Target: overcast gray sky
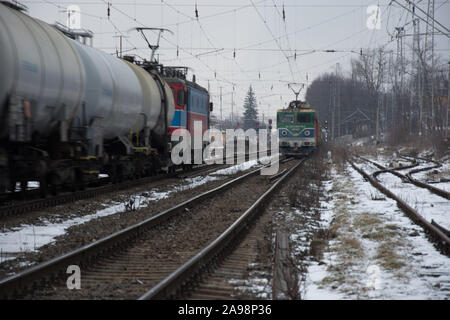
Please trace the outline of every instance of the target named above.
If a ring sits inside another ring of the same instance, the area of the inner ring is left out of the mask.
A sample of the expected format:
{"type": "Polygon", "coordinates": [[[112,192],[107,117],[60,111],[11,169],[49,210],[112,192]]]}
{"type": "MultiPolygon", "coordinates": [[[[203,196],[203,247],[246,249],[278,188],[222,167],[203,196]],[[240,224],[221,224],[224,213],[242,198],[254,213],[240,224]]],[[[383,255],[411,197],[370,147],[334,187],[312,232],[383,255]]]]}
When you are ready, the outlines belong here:
{"type": "MultiPolygon", "coordinates": [[[[259,113],[273,118],[277,109],[294,99],[294,95],[288,87],[289,82],[311,83],[319,74],[335,71],[337,62],[344,73],[350,71],[350,58],[356,58],[360,50],[386,45],[386,49],[396,50],[396,41],[390,41],[396,27],[406,25],[406,33],[412,33],[411,14],[396,4],[389,5],[390,1],[362,0],[345,0],[341,1],[323,0],[229,0],[112,0],[109,20],[107,16],[107,0],[56,1],[50,0],[23,0],[30,15],[50,23],[58,21],[66,25],[67,13],[63,10],[73,3],[81,8],[81,26],[94,32],[94,47],[114,54],[119,47],[119,35],[128,36],[123,41],[123,50],[147,58],[151,56],[146,44],[137,32],[129,29],[140,26],[169,28],[174,34],[164,33],[158,51],[160,62],[167,65],[184,65],[190,67],[201,85],[209,87],[215,107],[214,114],[220,116],[219,91],[222,86],[222,116],[229,116],[232,108],[231,99],[234,91],[234,111],[241,115],[243,102],[249,86],[253,84],[259,106],[259,113]],[[366,9],[371,5],[378,5],[381,10],[381,29],[368,28],[367,21],[370,17],[366,9]],[[322,52],[331,48],[339,52],[333,53],[322,52]],[[198,20],[194,15],[197,6],[198,20]]],[[[450,1],[435,0],[435,19],[450,28],[450,1]]],[[[436,53],[442,56],[445,63],[449,58],[450,41],[444,36],[436,36],[436,53]]],[[[427,0],[415,0],[421,8],[426,8],[427,0]]],[[[412,37],[404,39],[406,54],[410,52],[408,45],[412,37]]],[[[425,23],[420,22],[421,31],[425,31],[425,23]]],[[[153,42],[156,35],[151,33],[149,37],[153,42]]],[[[405,0],[398,1],[406,4],[405,0]]]]}

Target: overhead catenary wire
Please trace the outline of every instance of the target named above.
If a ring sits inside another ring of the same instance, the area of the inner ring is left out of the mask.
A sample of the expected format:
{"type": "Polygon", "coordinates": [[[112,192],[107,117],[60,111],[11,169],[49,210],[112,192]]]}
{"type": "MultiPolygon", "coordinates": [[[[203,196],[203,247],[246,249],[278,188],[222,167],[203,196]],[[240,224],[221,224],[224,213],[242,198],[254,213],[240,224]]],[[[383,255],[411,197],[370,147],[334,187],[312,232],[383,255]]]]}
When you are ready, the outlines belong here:
{"type": "MultiPolygon", "coordinates": [[[[332,58],[346,59],[338,53],[358,54],[361,48],[342,48],[347,46],[333,38],[335,45],[323,46],[319,43],[305,48],[306,43],[303,38],[300,46],[291,47],[295,38],[303,32],[308,33],[315,28],[344,18],[367,5],[344,5],[338,2],[325,5],[317,5],[313,2],[305,3],[284,3],[275,0],[255,1],[244,5],[228,3],[207,3],[192,1],[188,4],[175,0],[161,0],[156,3],[144,2],[139,0],[129,3],[114,0],[110,2],[112,23],[106,23],[113,28],[115,34],[125,34],[127,30],[122,30],[125,22],[119,21],[117,17],[124,16],[140,25],[146,25],[136,20],[147,21],[136,16],[136,6],[161,6],[161,17],[164,12],[164,19],[157,22],[167,26],[174,25],[181,30],[181,36],[177,31],[177,40],[173,41],[165,35],[161,49],[162,62],[177,60],[184,63],[190,60],[195,60],[194,68],[202,76],[196,77],[202,81],[212,80],[235,85],[247,77],[247,82],[277,83],[286,76],[291,78],[291,68],[294,72],[294,76],[298,78],[299,68],[294,57],[298,59],[304,57],[299,62],[304,69],[316,66],[317,73],[320,69],[326,70],[327,63],[317,64],[307,56],[322,54],[337,54],[332,58]],[[236,12],[238,12],[240,22],[243,15],[239,14],[239,10],[250,10],[255,11],[255,6],[263,14],[263,8],[269,12],[267,23],[273,34],[267,33],[267,40],[259,41],[265,35],[259,36],[255,42],[237,43],[235,39],[230,47],[229,43],[220,42],[222,38],[217,37],[214,31],[206,21],[212,17],[222,15],[231,25],[236,19],[236,12]],[[334,7],[344,8],[339,12],[335,12],[336,16],[322,15],[311,23],[301,23],[305,19],[300,19],[298,23],[293,24],[289,23],[294,14],[290,8],[299,8],[301,7],[330,8],[334,7]],[[184,32],[182,23],[191,23],[195,28],[194,38],[195,42],[190,45],[182,39],[188,35],[184,32]],[[253,64],[241,64],[255,51],[261,52],[264,59],[253,64]],[[179,19],[169,19],[173,12],[163,11],[163,7],[170,8],[180,11],[179,19]],[[204,7],[213,8],[220,8],[216,12],[205,10],[204,7]],[[196,6],[198,16],[194,15],[196,6]],[[281,54],[278,61],[277,52],[281,54]],[[302,65],[303,60],[309,64],[302,65]],[[226,14],[234,16],[228,18],[226,14]],[[235,60],[232,55],[237,55],[235,60]]],[[[342,37],[342,42],[355,38],[360,38],[365,42],[370,38],[369,29],[366,35],[363,30],[342,37]]],[[[125,48],[124,52],[146,49],[129,43],[136,41],[134,36],[125,42],[132,48],[125,48]]],[[[382,13],[392,15],[393,11],[388,2],[381,2],[382,13]]],[[[407,19],[404,14],[399,14],[402,18],[393,20],[400,23],[407,19]]],[[[376,41],[367,45],[372,46],[384,39],[377,36],[376,41]]],[[[440,2],[436,1],[438,7],[442,7],[449,0],[440,2]]],[[[58,5],[61,9],[64,1],[58,1],[58,5]]],[[[98,18],[101,22],[106,20],[106,16],[98,18]]],[[[95,34],[109,34],[104,28],[104,32],[95,34]]],[[[309,72],[309,79],[314,79],[309,72]]],[[[244,89],[239,88],[239,93],[244,89]]]]}
{"type": "MultiPolygon", "coordinates": [[[[171,41],[162,35],[161,34],[161,38],[164,39],[167,43],[171,44],[174,48],[178,48],[182,51],[195,58],[212,72],[214,72],[214,69],[198,57],[181,47],[177,46],[177,44],[171,41]]],[[[141,25],[142,26],[146,27],[148,26],[132,17],[123,11],[119,9],[113,4],[111,4],[111,8],[117,11],[129,19],[141,25]]],[[[222,81],[233,85],[233,83],[232,82],[228,80],[223,78],[222,81]]],[[[106,3],[108,2],[105,0],[100,0],[106,3]]]]}
{"type": "Polygon", "coordinates": [[[257,8],[254,3],[253,0],[250,0],[255,10],[262,21],[264,25],[278,46],[285,57],[288,63],[290,72],[291,74],[292,79],[295,83],[295,78],[289,58],[283,50],[279,42],[274,35],[272,31],[268,25],[266,21],[257,8]]]}

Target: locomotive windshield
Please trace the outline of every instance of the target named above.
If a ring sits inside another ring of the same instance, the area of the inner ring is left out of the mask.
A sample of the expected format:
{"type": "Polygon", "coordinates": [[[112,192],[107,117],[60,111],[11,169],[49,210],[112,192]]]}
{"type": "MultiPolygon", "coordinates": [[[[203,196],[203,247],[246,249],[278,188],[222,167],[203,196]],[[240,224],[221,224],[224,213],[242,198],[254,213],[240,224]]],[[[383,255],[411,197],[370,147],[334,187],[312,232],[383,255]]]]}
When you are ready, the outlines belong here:
{"type": "Polygon", "coordinates": [[[287,114],[280,114],[279,117],[279,122],[284,123],[294,123],[294,114],[290,113],[285,113],[287,114]]]}
{"type": "Polygon", "coordinates": [[[308,113],[298,113],[297,116],[297,122],[300,123],[311,123],[312,121],[312,114],[308,113]]]}
{"type": "Polygon", "coordinates": [[[176,102],[177,100],[177,105],[182,106],[184,106],[184,101],[183,96],[184,98],[184,92],[181,90],[177,90],[177,95],[176,102]]]}

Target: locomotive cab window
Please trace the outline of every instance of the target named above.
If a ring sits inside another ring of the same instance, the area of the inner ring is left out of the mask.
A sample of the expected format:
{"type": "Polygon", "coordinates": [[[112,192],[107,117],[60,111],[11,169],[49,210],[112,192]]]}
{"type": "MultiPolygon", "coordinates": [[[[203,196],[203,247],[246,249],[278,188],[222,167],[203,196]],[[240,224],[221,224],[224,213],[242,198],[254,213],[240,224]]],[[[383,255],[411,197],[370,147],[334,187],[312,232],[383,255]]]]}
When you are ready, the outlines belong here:
{"type": "Polygon", "coordinates": [[[178,105],[182,107],[184,107],[184,92],[181,90],[177,90],[177,94],[176,98],[177,104],[178,105]]]}
{"type": "Polygon", "coordinates": [[[279,117],[279,121],[282,123],[294,123],[294,114],[280,114],[279,117]]]}
{"type": "Polygon", "coordinates": [[[312,115],[308,113],[298,113],[297,116],[297,122],[300,123],[311,123],[312,121],[312,115]]]}

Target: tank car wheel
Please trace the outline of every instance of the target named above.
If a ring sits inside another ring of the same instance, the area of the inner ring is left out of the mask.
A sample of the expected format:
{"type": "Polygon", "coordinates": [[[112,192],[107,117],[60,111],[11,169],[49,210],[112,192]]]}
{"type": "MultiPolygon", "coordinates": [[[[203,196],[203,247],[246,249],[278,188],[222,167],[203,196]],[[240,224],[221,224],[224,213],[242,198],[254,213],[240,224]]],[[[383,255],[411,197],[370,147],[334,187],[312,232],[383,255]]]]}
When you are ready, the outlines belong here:
{"type": "Polygon", "coordinates": [[[39,181],[40,187],[39,185],[39,189],[40,197],[42,198],[46,198],[48,194],[48,190],[47,181],[45,178],[41,178],[39,181]]]}
{"type": "Polygon", "coordinates": [[[135,178],[138,179],[143,178],[141,177],[145,176],[145,172],[143,164],[141,162],[137,162],[135,165],[135,178]]]}
{"type": "Polygon", "coordinates": [[[9,189],[11,193],[15,193],[16,187],[16,181],[14,180],[10,180],[9,185],[9,189]]]}
{"type": "Polygon", "coordinates": [[[78,185],[76,169],[74,169],[71,171],[70,182],[70,191],[72,192],[76,192],[77,190],[78,185]]]}
{"type": "Polygon", "coordinates": [[[51,194],[56,197],[59,193],[59,188],[60,180],[59,176],[55,173],[51,174],[50,173],[49,181],[51,194]]]}
{"type": "Polygon", "coordinates": [[[116,179],[117,183],[120,183],[124,181],[124,177],[122,168],[121,166],[117,166],[116,169],[116,179]]]}
{"type": "Polygon", "coordinates": [[[108,172],[110,179],[110,180],[112,184],[116,184],[117,182],[117,170],[115,165],[112,165],[110,168],[109,172],[108,172]]]}
{"type": "Polygon", "coordinates": [[[20,183],[20,197],[24,199],[26,198],[27,192],[27,182],[26,180],[22,180],[20,183]]]}
{"type": "Polygon", "coordinates": [[[83,172],[82,173],[81,169],[77,169],[75,172],[75,179],[76,189],[80,190],[81,191],[85,190],[86,186],[86,185],[83,172]]]}

